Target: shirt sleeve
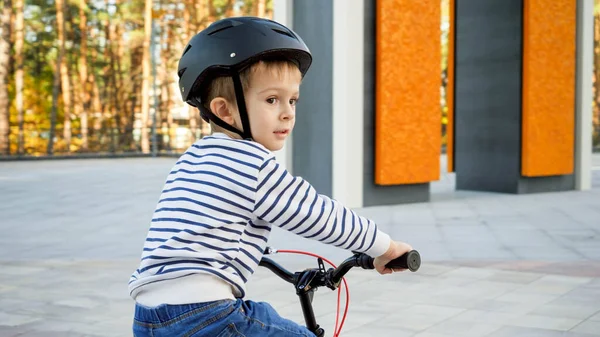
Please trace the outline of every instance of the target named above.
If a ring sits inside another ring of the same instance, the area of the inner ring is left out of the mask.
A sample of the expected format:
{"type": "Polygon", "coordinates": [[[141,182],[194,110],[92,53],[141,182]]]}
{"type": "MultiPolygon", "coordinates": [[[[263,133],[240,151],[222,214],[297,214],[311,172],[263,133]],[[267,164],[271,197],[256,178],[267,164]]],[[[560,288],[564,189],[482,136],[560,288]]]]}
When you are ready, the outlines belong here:
{"type": "Polygon", "coordinates": [[[318,193],[308,182],[301,178],[292,176],[272,158],[265,161],[259,170],[254,213],[257,217],[274,225],[298,235],[348,250],[361,252],[373,257],[380,256],[388,250],[390,243],[389,235],[379,230],[374,222],[357,214],[337,201],[318,193]]]}

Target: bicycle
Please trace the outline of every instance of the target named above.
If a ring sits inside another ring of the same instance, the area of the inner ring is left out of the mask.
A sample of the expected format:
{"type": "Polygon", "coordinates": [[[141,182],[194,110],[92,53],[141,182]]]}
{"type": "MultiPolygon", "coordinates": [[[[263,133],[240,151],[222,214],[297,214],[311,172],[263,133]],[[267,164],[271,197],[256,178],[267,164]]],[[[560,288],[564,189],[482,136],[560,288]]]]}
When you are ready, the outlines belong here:
{"type": "MultiPolygon", "coordinates": [[[[346,259],[338,266],[336,266],[328,260],[316,254],[295,250],[276,250],[270,247],[266,247],[264,255],[270,255],[278,253],[290,253],[306,255],[317,257],[318,264],[318,268],[312,268],[293,273],[287,270],[271,259],[266,257],[262,258],[259,265],[268,269],[285,281],[294,285],[301,304],[306,327],[318,337],[323,337],[325,333],[324,329],[317,324],[312,305],[315,291],[320,287],[327,287],[333,290],[338,290],[337,310],[336,321],[334,328],[334,337],[338,337],[341,332],[348,310],[349,300],[349,291],[344,276],[352,267],[360,267],[364,269],[374,269],[373,262],[375,259],[362,253],[353,252],[353,256],[346,259]],[[346,291],[346,302],[345,311],[340,325],[338,329],[339,312],[341,289],[340,285],[343,281],[346,291]],[[325,261],[333,267],[326,270],[323,261],[325,261]]],[[[419,269],[421,261],[420,255],[416,250],[412,250],[387,264],[386,267],[396,269],[407,269],[414,272],[419,269]]]]}

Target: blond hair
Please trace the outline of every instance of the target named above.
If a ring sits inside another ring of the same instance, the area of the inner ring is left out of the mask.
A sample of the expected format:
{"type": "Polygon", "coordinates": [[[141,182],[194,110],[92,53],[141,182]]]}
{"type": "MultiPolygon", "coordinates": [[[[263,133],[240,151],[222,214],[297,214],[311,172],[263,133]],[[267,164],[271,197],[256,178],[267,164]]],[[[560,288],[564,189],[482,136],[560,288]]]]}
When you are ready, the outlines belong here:
{"type": "MultiPolygon", "coordinates": [[[[278,79],[281,78],[292,72],[296,71],[299,72],[298,66],[290,60],[272,60],[267,61],[261,60],[244,69],[240,74],[240,79],[244,93],[246,93],[251,84],[252,77],[259,71],[269,71],[276,75],[278,79]]],[[[237,106],[237,102],[232,78],[229,76],[221,76],[212,80],[208,88],[205,99],[202,100],[204,107],[210,111],[210,104],[212,100],[218,97],[222,97],[230,103],[237,106]]],[[[211,128],[214,132],[222,129],[211,120],[210,122],[211,128]]]]}

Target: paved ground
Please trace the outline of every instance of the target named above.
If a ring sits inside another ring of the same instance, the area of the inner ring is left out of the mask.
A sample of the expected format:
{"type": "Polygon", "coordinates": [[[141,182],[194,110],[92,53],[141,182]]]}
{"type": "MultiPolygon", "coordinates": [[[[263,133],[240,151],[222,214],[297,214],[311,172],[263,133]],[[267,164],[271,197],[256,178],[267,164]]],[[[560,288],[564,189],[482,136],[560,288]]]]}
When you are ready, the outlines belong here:
{"type": "MultiPolygon", "coordinates": [[[[409,242],[422,253],[423,265],[417,273],[406,272],[383,277],[369,271],[353,270],[348,276],[351,292],[350,314],[342,336],[410,336],[427,337],[460,336],[600,336],[600,156],[594,156],[594,187],[591,191],[522,195],[464,192],[453,192],[453,175],[447,175],[432,185],[433,201],[429,203],[360,209],[361,213],[371,217],[396,238],[409,242]]],[[[0,336],[131,336],[132,303],[126,289],[129,276],[136,267],[150,217],[165,177],[175,159],[79,160],[0,163],[0,336]]],[[[270,301],[283,315],[302,322],[300,309],[291,287],[260,268],[249,285],[250,298],[270,301]]],[[[316,251],[338,262],[347,256],[346,252],[275,230],[270,243],[277,248],[300,248],[316,251]]],[[[317,293],[315,304],[318,320],[331,335],[336,300],[332,292],[323,290],[317,293]]],[[[292,269],[314,266],[313,259],[283,256],[274,257],[292,269]]]]}

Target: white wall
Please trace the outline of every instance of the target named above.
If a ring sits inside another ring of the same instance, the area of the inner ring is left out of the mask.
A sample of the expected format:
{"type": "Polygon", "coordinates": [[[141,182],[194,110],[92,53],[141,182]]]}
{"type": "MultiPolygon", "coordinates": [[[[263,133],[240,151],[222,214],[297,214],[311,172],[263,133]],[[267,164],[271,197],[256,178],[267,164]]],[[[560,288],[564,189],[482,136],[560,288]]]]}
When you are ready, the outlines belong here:
{"type": "Polygon", "coordinates": [[[338,200],[348,207],[363,207],[363,138],[364,106],[363,102],[364,50],[364,5],[363,0],[333,0],[333,131],[333,156],[332,160],[333,174],[333,198],[338,200]]]}
{"type": "Polygon", "coordinates": [[[577,43],[576,102],[576,131],[575,135],[576,139],[575,150],[575,176],[576,184],[575,188],[579,190],[586,190],[591,188],[592,148],[592,84],[593,62],[593,22],[594,0],[577,0],[577,43]]]}
{"type": "MultiPolygon", "coordinates": [[[[273,0],[273,20],[282,24],[293,30],[293,0],[273,0]]],[[[276,158],[279,163],[291,173],[293,174],[292,170],[293,166],[292,159],[292,153],[293,131],[286,141],[284,148],[279,151],[275,152],[276,158]]]]}

